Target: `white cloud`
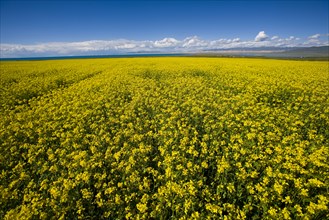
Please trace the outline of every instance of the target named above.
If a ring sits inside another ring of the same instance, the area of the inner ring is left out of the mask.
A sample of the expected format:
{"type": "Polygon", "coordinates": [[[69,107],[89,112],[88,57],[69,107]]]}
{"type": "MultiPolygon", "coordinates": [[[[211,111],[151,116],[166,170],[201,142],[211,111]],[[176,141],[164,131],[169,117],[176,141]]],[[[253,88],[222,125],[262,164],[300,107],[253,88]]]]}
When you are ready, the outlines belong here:
{"type": "Polygon", "coordinates": [[[322,35],[318,34],[314,34],[314,35],[307,37],[310,39],[317,39],[322,35]]]}
{"type": "Polygon", "coordinates": [[[196,36],[192,36],[194,37],[189,37],[184,39],[183,41],[183,45],[182,46],[186,48],[197,47],[207,47],[209,43],[205,41],[200,39],[196,36]]]}
{"type": "Polygon", "coordinates": [[[302,44],[306,45],[317,46],[321,45],[321,41],[318,39],[314,38],[310,38],[302,44]]]}
{"type": "Polygon", "coordinates": [[[115,46],[115,49],[132,49],[137,47],[139,45],[137,45],[133,43],[125,43],[117,46],[115,46]]]}
{"type": "Polygon", "coordinates": [[[240,42],[240,38],[235,38],[231,41],[234,42],[240,42]]]}
{"type": "Polygon", "coordinates": [[[309,37],[302,40],[298,37],[292,36],[284,38],[277,36],[270,37],[266,35],[264,31],[258,33],[255,39],[247,40],[242,40],[238,37],[230,39],[223,38],[215,40],[204,40],[196,36],[188,37],[182,40],[168,37],[161,40],[150,41],[148,40],[141,41],[121,39],[113,40],[95,40],[76,42],[54,42],[34,44],[0,44],[0,58],[21,57],[54,56],[87,55],[97,55],[120,54],[131,52],[160,52],[164,53],[195,52],[220,49],[269,47],[287,47],[310,46],[321,46],[329,44],[328,39],[322,39],[321,36],[326,36],[326,34],[322,35],[317,34],[309,37]]]}
{"type": "Polygon", "coordinates": [[[256,37],[255,38],[256,43],[257,42],[264,41],[268,39],[268,37],[265,33],[265,31],[260,31],[256,37]]]}
{"type": "Polygon", "coordinates": [[[154,44],[155,47],[161,47],[159,48],[166,47],[173,47],[175,46],[180,42],[174,38],[165,38],[159,41],[155,41],[154,44]]]}

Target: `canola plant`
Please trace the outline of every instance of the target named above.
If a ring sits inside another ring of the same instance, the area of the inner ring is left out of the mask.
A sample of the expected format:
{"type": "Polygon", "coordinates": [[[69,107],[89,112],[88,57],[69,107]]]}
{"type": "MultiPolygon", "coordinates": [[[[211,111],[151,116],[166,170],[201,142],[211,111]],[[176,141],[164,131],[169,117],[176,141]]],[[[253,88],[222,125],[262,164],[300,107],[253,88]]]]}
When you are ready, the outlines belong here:
{"type": "Polygon", "coordinates": [[[325,61],[299,61],[235,58],[140,58],[61,60],[51,61],[1,61],[0,118],[0,219],[325,219],[329,219],[329,63],[325,61]]]}

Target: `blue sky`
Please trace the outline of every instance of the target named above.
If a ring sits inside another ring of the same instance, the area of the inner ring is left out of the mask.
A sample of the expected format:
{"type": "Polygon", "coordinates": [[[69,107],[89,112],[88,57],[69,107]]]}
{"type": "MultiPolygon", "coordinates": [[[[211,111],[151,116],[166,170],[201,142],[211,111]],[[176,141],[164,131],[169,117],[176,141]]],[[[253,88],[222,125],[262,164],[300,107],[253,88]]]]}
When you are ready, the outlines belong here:
{"type": "Polygon", "coordinates": [[[80,0],[71,1],[57,0],[31,1],[1,0],[1,24],[0,29],[1,57],[29,56],[42,55],[74,55],[120,53],[142,51],[162,51],[166,52],[195,51],[219,48],[276,46],[315,46],[328,44],[328,0],[259,1],[175,1],[171,0],[167,1],[110,1],[100,0],[96,1],[80,0]]]}

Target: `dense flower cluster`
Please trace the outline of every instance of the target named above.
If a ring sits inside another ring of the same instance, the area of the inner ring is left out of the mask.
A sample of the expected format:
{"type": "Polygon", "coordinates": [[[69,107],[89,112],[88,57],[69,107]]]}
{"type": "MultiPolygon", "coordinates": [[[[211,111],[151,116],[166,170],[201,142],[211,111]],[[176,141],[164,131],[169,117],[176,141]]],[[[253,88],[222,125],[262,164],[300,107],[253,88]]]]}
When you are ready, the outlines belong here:
{"type": "Polygon", "coordinates": [[[328,62],[287,61],[255,59],[200,58],[129,58],[125,59],[109,59],[1,62],[0,151],[0,219],[7,219],[238,219],[328,219],[329,187],[329,76],[328,62]]]}

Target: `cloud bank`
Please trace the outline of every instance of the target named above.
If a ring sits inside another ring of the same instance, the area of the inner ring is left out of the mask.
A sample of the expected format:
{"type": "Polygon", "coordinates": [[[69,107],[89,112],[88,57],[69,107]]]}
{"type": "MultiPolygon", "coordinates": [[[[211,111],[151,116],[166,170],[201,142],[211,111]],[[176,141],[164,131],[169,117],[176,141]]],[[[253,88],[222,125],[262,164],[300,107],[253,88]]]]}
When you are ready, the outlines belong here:
{"type": "Polygon", "coordinates": [[[328,38],[328,34],[315,34],[304,39],[293,36],[283,38],[279,36],[268,36],[264,31],[260,31],[253,40],[242,40],[238,37],[230,39],[223,38],[215,40],[203,40],[197,36],[193,36],[180,40],[170,37],[159,40],[151,41],[149,40],[141,41],[121,39],[115,40],[94,40],[78,42],[55,42],[32,44],[0,44],[0,58],[25,57],[50,56],[64,56],[87,55],[103,55],[116,54],[139,53],[183,53],[207,51],[215,50],[228,49],[258,48],[265,47],[299,47],[320,46],[329,45],[328,38]]]}

